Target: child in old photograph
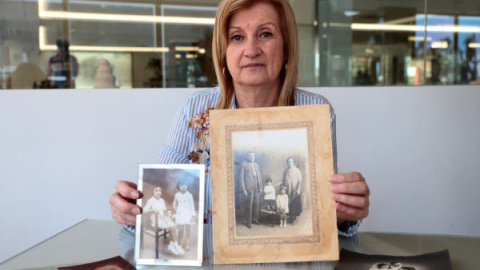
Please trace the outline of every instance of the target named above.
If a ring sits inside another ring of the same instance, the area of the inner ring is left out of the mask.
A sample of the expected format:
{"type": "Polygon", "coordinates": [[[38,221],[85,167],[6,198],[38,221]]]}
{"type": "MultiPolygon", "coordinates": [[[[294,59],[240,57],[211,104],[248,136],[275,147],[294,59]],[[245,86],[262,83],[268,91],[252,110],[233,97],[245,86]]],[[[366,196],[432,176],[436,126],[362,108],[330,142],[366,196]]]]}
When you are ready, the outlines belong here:
{"type": "Polygon", "coordinates": [[[168,229],[170,232],[170,242],[167,248],[169,252],[175,255],[183,255],[185,252],[180,246],[176,240],[175,224],[170,217],[166,215],[167,208],[164,199],[160,196],[162,196],[162,191],[161,187],[154,187],[154,194],[147,202],[144,208],[144,214],[153,212],[154,213],[151,217],[151,226],[155,228],[168,229]]]}
{"type": "Polygon", "coordinates": [[[179,243],[188,251],[190,248],[190,234],[191,229],[190,226],[195,220],[196,213],[194,204],[193,195],[188,191],[188,187],[186,181],[179,181],[179,191],[175,195],[174,199],[173,206],[176,211],[176,216],[175,214],[179,243]]]}
{"type": "Polygon", "coordinates": [[[286,187],[282,186],[280,189],[280,194],[276,196],[278,197],[276,199],[277,209],[280,219],[280,226],[278,227],[286,227],[287,225],[287,215],[289,212],[289,199],[287,194],[286,193],[286,187]]]}
{"type": "Polygon", "coordinates": [[[275,211],[276,210],[276,206],[275,195],[276,195],[275,191],[275,187],[273,186],[271,178],[267,178],[265,181],[264,192],[264,208],[267,210],[271,211],[275,211]]]}

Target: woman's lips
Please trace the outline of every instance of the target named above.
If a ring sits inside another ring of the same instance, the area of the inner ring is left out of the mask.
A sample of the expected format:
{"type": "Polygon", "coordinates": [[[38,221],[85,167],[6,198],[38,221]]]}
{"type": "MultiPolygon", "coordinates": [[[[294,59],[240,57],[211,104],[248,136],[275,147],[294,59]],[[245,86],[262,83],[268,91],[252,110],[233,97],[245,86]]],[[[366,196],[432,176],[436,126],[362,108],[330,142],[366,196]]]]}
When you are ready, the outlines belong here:
{"type": "Polygon", "coordinates": [[[254,68],[263,67],[264,65],[260,63],[250,63],[252,64],[247,64],[242,67],[244,68],[254,68]]]}

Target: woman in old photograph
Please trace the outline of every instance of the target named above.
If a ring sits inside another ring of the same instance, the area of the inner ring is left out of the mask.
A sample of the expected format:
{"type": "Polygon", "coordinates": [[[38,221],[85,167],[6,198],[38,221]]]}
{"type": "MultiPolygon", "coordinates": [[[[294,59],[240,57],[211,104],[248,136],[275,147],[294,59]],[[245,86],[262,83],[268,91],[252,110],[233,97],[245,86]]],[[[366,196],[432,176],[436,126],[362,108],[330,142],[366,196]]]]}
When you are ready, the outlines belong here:
{"type": "MultiPolygon", "coordinates": [[[[325,104],[330,106],[332,142],[334,165],[337,159],[336,152],[335,113],[332,106],[323,96],[296,88],[298,74],[299,42],[294,14],[288,0],[221,0],[216,14],[212,44],[212,50],[215,70],[218,81],[218,87],[200,91],[188,98],[181,106],[175,118],[165,145],[161,149],[158,162],[164,164],[191,163],[189,156],[194,146],[199,140],[194,129],[188,127],[188,121],[209,108],[226,109],[325,104]]],[[[368,216],[369,208],[369,189],[363,176],[359,172],[339,173],[335,172],[330,179],[336,203],[337,224],[339,229],[339,234],[350,236],[355,235],[362,219],[368,216]]],[[[128,225],[129,230],[134,230],[135,216],[142,211],[134,202],[140,196],[134,183],[120,180],[116,185],[116,191],[111,197],[110,201],[113,217],[117,222],[128,225]]],[[[211,223],[211,186],[210,174],[206,177],[204,218],[206,223],[211,223]]],[[[226,181],[223,179],[215,179],[215,181],[226,181]]]]}
{"type": "Polygon", "coordinates": [[[285,169],[283,176],[283,186],[286,187],[286,193],[289,199],[289,222],[291,223],[295,222],[296,218],[302,213],[302,203],[301,199],[302,191],[302,176],[301,172],[295,165],[293,157],[287,157],[287,169],[285,169]]]}

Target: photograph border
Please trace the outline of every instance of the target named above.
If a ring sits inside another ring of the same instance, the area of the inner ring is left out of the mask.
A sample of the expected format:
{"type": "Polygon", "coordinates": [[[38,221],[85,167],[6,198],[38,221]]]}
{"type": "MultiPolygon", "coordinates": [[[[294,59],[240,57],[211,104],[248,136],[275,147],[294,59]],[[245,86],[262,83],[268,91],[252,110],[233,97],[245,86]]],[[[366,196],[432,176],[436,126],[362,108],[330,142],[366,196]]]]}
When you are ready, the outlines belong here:
{"type": "Polygon", "coordinates": [[[305,261],[338,260],[338,244],[335,203],[332,197],[328,178],[333,172],[333,153],[330,123],[331,119],[329,105],[311,105],[305,106],[224,110],[211,110],[210,114],[212,185],[212,196],[213,228],[213,256],[215,264],[287,262],[305,261]],[[308,165],[312,218],[312,234],[304,235],[245,236],[236,236],[235,197],[235,182],[232,137],[233,132],[254,131],[284,130],[305,128],[307,133],[308,165]]]}
{"type": "MultiPolygon", "coordinates": [[[[204,195],[205,185],[205,164],[139,164],[139,176],[137,189],[143,194],[144,190],[144,169],[169,170],[197,170],[199,175],[198,206],[198,211],[196,225],[197,223],[197,236],[196,246],[197,252],[195,260],[185,260],[177,259],[179,260],[165,259],[148,259],[140,258],[141,234],[141,230],[136,229],[135,236],[135,263],[138,265],[168,265],[191,266],[201,266],[203,259],[203,241],[204,235],[203,223],[204,201],[205,193],[204,195]]],[[[136,228],[141,228],[142,224],[142,214],[136,216],[136,228]]],[[[142,198],[137,200],[137,205],[142,208],[143,200],[148,198],[142,198]]]]}

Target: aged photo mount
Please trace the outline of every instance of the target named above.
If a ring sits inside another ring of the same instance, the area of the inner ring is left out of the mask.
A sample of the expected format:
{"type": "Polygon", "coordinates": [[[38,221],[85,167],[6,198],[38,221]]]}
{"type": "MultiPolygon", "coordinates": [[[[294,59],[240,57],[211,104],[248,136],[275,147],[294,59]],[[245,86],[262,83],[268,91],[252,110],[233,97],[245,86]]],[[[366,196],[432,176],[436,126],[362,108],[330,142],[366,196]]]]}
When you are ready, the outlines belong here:
{"type": "Polygon", "coordinates": [[[142,193],[142,198],[137,200],[137,205],[142,207],[142,214],[138,215],[136,221],[135,252],[135,261],[137,265],[174,265],[201,266],[203,257],[203,221],[204,199],[205,165],[201,164],[139,164],[138,190],[142,193]]]}
{"type": "Polygon", "coordinates": [[[333,172],[333,160],[329,105],[303,106],[225,110],[210,110],[210,129],[212,188],[213,238],[213,259],[215,264],[257,263],[338,260],[339,254],[337,232],[335,202],[332,198],[328,178],[333,172]]]}

